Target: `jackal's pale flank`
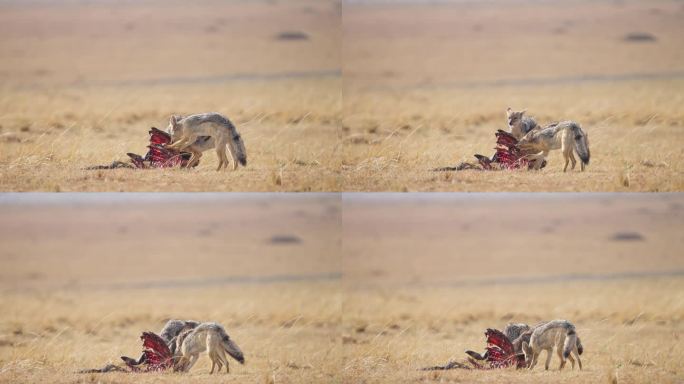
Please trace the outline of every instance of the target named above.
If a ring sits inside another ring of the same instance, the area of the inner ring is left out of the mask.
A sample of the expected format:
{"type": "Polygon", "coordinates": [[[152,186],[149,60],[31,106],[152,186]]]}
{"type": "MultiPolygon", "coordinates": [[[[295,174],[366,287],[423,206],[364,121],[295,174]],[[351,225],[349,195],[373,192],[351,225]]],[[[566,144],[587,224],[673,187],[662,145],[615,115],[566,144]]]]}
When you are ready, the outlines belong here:
{"type": "Polygon", "coordinates": [[[561,149],[565,160],[564,173],[567,169],[568,161],[572,161],[572,169],[575,169],[576,161],[572,151],[576,151],[581,161],[581,170],[584,171],[585,165],[589,164],[590,156],[588,137],[586,133],[582,130],[579,124],[573,121],[561,121],[563,122],[553,123],[544,128],[534,129],[521,138],[517,146],[527,152],[538,152],[535,154],[526,156],[530,159],[535,161],[534,168],[539,169],[543,161],[551,150],[561,149]]]}
{"type": "Polygon", "coordinates": [[[220,324],[214,323],[202,323],[194,329],[184,331],[176,338],[176,350],[177,362],[174,370],[185,372],[189,371],[197,361],[200,353],[206,351],[212,362],[212,367],[210,373],[214,372],[215,367],[218,367],[217,372],[219,372],[224,364],[226,367],[226,372],[229,373],[229,367],[226,353],[242,364],[244,364],[244,356],[238,345],[230,339],[225,330],[220,324]]]}
{"type": "Polygon", "coordinates": [[[237,169],[238,164],[245,166],[247,159],[244,144],[234,125],[226,117],[214,112],[188,116],[184,118],[171,116],[167,132],[172,135],[173,141],[168,147],[179,151],[191,151],[192,155],[188,162],[188,168],[198,161],[202,151],[212,148],[210,141],[198,142],[199,137],[210,137],[214,142],[219,162],[217,170],[227,167],[229,162],[225,150],[228,145],[233,161],[233,170],[237,169]]]}
{"type": "Polygon", "coordinates": [[[571,362],[573,370],[576,358],[581,371],[582,365],[579,355],[583,348],[580,342],[574,325],[566,320],[554,320],[536,328],[532,333],[529,343],[525,342],[522,343],[522,348],[525,355],[525,360],[530,370],[534,368],[541,352],[547,350],[547,358],[545,364],[546,371],[548,370],[554,346],[561,362],[559,370],[563,368],[568,358],[571,362]]]}

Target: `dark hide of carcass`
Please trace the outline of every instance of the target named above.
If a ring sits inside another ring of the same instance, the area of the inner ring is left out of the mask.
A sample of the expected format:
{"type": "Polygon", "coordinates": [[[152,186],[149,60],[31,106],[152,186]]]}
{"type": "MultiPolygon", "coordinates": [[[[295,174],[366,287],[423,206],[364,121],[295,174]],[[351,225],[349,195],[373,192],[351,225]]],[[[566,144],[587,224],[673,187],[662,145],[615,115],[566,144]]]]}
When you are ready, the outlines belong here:
{"type": "Polygon", "coordinates": [[[142,364],[134,364],[136,360],[130,359],[123,359],[126,363],[126,367],[110,364],[100,369],[88,369],[79,371],[79,373],[94,373],[117,372],[153,372],[164,371],[173,368],[173,355],[166,343],[161,337],[151,332],[142,332],[141,338],[143,345],[143,353],[144,357],[142,364]]]}
{"type": "MultiPolygon", "coordinates": [[[[508,132],[499,129],[495,134],[496,140],[495,154],[491,158],[478,154],[473,155],[477,159],[477,163],[464,162],[454,167],[444,167],[432,169],[434,171],[457,171],[470,169],[481,170],[510,170],[524,168],[530,169],[533,165],[525,156],[529,154],[517,147],[518,140],[508,132]]],[[[542,168],[547,164],[544,159],[542,168]]]]}
{"type": "MultiPolygon", "coordinates": [[[[166,343],[161,337],[151,332],[143,332],[141,339],[143,342],[143,353],[145,357],[145,363],[142,370],[147,371],[162,371],[173,367],[173,355],[166,343]]],[[[136,369],[140,366],[132,366],[131,368],[136,369]]]]}
{"type": "Polygon", "coordinates": [[[525,365],[524,355],[515,353],[514,348],[512,343],[502,332],[495,329],[487,329],[485,333],[487,345],[485,355],[484,353],[483,362],[479,362],[470,357],[468,359],[468,363],[455,362],[453,361],[443,366],[436,366],[420,369],[424,371],[458,369],[480,369],[484,370],[491,369],[497,369],[510,367],[523,368],[525,365]]]}
{"type": "Polygon", "coordinates": [[[169,144],[172,140],[170,135],[154,127],[149,131],[150,139],[150,143],[147,154],[143,157],[133,153],[127,153],[136,168],[164,168],[180,166],[185,168],[191,155],[190,153],[182,153],[172,150],[166,148],[165,145],[169,144]]]}
{"type": "MultiPolygon", "coordinates": [[[[180,152],[164,147],[172,141],[171,136],[165,132],[153,127],[149,130],[150,142],[147,147],[148,151],[144,157],[134,153],[126,153],[130,157],[131,163],[127,163],[119,161],[115,161],[107,165],[99,165],[83,168],[86,170],[111,169],[122,168],[144,169],[155,168],[186,167],[191,154],[186,152],[180,152]]],[[[197,166],[198,162],[194,162],[193,167],[197,166]]]]}

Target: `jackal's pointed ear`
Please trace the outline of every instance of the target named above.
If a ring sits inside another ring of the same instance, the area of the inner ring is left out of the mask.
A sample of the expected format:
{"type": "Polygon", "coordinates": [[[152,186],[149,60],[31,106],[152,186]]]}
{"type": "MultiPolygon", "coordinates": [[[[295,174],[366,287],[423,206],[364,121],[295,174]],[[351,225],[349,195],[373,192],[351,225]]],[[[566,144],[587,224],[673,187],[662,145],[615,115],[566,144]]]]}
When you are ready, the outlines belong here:
{"type": "Polygon", "coordinates": [[[506,111],[507,115],[509,116],[511,115],[513,111],[512,111],[511,107],[508,107],[506,111]]]}
{"type": "Polygon", "coordinates": [[[175,127],[177,124],[177,117],[174,115],[172,115],[170,119],[169,123],[171,127],[175,127]]]}
{"type": "Polygon", "coordinates": [[[526,109],[521,110],[520,113],[519,111],[520,115],[524,115],[526,113],[526,109]]]}

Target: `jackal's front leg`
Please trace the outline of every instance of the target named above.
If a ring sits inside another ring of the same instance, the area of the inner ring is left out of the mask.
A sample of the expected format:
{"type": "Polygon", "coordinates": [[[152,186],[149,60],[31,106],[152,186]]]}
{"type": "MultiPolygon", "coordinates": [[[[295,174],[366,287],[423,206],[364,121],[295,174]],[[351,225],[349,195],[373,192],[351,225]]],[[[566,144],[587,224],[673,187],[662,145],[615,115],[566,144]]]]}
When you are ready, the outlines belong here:
{"type": "Polygon", "coordinates": [[[552,357],[552,350],[547,350],[547,357],[545,363],[545,370],[548,370],[549,368],[552,357]]]}
{"type": "Polygon", "coordinates": [[[198,353],[196,354],[195,354],[190,357],[186,367],[184,367],[184,372],[188,372],[194,366],[198,360],[199,356],[199,353],[198,353]]]}
{"type": "Polygon", "coordinates": [[[185,168],[192,168],[198,164],[200,159],[202,155],[201,152],[195,150],[194,151],[192,146],[186,148],[190,151],[191,155],[191,156],[188,160],[185,166],[185,168]]]}
{"type": "Polygon", "coordinates": [[[525,156],[526,159],[534,163],[532,169],[536,170],[540,169],[545,157],[545,153],[546,152],[542,151],[541,152],[534,154],[529,154],[525,156]]]}
{"type": "Polygon", "coordinates": [[[194,143],[194,139],[192,142],[189,137],[184,137],[173,143],[166,145],[166,148],[169,149],[175,150],[180,152],[181,151],[186,147],[194,143]]]}
{"type": "Polygon", "coordinates": [[[532,358],[532,360],[528,369],[531,370],[536,366],[538,359],[540,353],[538,352],[534,352],[532,358]]]}

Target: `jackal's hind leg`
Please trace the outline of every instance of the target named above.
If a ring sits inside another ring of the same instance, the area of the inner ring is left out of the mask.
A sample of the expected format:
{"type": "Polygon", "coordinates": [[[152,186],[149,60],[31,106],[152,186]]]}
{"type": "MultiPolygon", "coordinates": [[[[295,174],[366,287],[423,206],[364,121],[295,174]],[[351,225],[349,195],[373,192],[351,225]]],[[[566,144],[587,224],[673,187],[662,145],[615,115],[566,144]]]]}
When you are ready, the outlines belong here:
{"type": "Polygon", "coordinates": [[[217,146],[216,150],[217,156],[219,163],[217,169],[217,171],[220,171],[222,168],[224,164],[225,152],[225,146],[222,147],[218,146],[217,146]]]}
{"type": "Polygon", "coordinates": [[[225,365],[227,369],[228,364],[227,360],[225,357],[225,355],[221,349],[220,348],[216,354],[217,364],[219,368],[218,367],[217,373],[220,373],[222,367],[225,365]]]}
{"type": "Polygon", "coordinates": [[[572,370],[574,370],[575,366],[575,360],[572,355],[571,353],[566,360],[570,361],[572,370]]]}
{"type": "Polygon", "coordinates": [[[219,361],[226,365],[226,373],[230,373],[229,368],[229,363],[224,350],[222,347],[221,349],[219,349],[217,354],[219,361]]]}
{"type": "MultiPolygon", "coordinates": [[[[228,147],[228,148],[230,152],[233,163],[232,168],[233,171],[237,170],[238,166],[238,161],[239,163],[237,156],[237,150],[236,150],[231,146],[228,147]]],[[[227,162],[227,157],[226,160],[227,162]]]]}
{"type": "Polygon", "coordinates": [[[569,148],[569,149],[564,147],[563,150],[563,155],[565,163],[564,165],[563,172],[566,172],[570,160],[572,159],[573,163],[573,169],[574,167],[574,160],[572,157],[572,147],[569,148]]]}
{"type": "Polygon", "coordinates": [[[223,367],[223,365],[220,358],[219,358],[217,353],[210,353],[209,356],[212,362],[212,368],[210,372],[211,375],[212,373],[213,375],[215,366],[217,367],[216,372],[216,373],[220,373],[220,372],[223,367]]]}
{"type": "MultiPolygon", "coordinates": [[[[222,156],[223,156],[224,164],[224,168],[227,168],[229,163],[229,160],[225,151],[224,149],[222,156]]],[[[232,151],[231,153],[231,157],[233,157],[233,170],[236,170],[237,168],[237,161],[232,155],[232,151]]]]}
{"type": "Polygon", "coordinates": [[[569,153],[571,164],[571,169],[574,170],[576,165],[576,160],[574,156],[574,151],[570,151],[570,155],[569,153]]]}
{"type": "MultiPolygon", "coordinates": [[[[566,363],[566,361],[563,356],[563,344],[559,344],[556,349],[558,357],[559,357],[560,361],[559,371],[563,369],[566,363]]],[[[571,363],[574,369],[574,360],[571,360],[571,363]]]]}
{"type": "MultiPolygon", "coordinates": [[[[574,355],[575,360],[576,359],[580,370],[582,370],[582,362],[581,362],[579,354],[577,349],[576,347],[572,350],[571,354],[574,355]]],[[[574,369],[574,364],[573,367],[574,369]]]]}

